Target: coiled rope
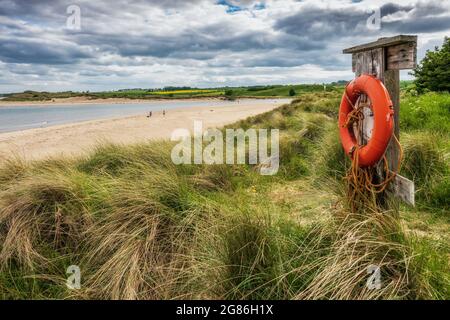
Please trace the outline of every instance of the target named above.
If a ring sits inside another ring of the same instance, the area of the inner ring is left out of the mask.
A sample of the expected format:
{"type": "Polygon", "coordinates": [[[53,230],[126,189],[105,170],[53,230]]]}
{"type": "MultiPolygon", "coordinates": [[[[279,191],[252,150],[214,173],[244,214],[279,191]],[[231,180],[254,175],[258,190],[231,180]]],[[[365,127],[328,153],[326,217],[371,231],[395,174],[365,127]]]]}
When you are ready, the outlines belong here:
{"type": "MultiPolygon", "coordinates": [[[[351,165],[345,177],[347,184],[348,202],[353,213],[360,212],[369,209],[378,211],[377,195],[383,193],[394,179],[401,168],[401,164],[403,157],[403,150],[398,139],[394,132],[393,138],[399,149],[399,156],[397,168],[393,171],[390,170],[388,161],[386,155],[383,156],[383,171],[386,175],[381,183],[374,182],[377,176],[376,166],[363,168],[359,166],[359,151],[364,145],[358,144],[351,154],[352,158],[351,165]]],[[[347,95],[344,95],[354,109],[348,115],[345,125],[346,128],[355,128],[358,133],[362,132],[365,116],[363,110],[367,105],[360,102],[360,97],[356,103],[356,108],[347,95]]]]}

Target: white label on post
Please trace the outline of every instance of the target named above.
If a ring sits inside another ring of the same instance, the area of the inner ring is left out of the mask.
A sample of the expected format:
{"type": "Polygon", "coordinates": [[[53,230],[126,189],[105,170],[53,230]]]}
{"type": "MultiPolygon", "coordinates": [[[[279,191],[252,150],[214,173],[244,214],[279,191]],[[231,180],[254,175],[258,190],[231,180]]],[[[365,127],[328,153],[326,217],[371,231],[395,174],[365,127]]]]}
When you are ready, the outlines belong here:
{"type": "Polygon", "coordinates": [[[396,196],[406,203],[412,206],[415,206],[415,187],[414,182],[402,176],[397,174],[393,182],[393,188],[396,196]]]}

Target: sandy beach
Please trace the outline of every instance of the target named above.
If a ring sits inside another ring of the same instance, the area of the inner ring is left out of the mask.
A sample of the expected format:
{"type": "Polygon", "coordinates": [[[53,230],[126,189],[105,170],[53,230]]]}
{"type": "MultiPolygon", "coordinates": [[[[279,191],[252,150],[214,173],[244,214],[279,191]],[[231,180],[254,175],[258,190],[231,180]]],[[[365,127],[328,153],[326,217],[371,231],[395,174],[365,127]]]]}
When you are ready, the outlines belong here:
{"type": "Polygon", "coordinates": [[[269,111],[281,105],[284,102],[269,100],[262,100],[256,104],[246,105],[244,100],[238,105],[214,107],[194,107],[169,110],[164,117],[162,112],[154,112],[152,118],[147,118],[146,115],[84,122],[5,133],[0,134],[0,161],[13,157],[19,157],[29,160],[39,160],[54,156],[79,156],[87,153],[100,141],[119,143],[136,143],[143,142],[153,139],[169,139],[173,131],[178,128],[185,128],[192,131],[194,121],[199,120],[203,122],[203,128],[220,127],[248,117],[269,111]]]}

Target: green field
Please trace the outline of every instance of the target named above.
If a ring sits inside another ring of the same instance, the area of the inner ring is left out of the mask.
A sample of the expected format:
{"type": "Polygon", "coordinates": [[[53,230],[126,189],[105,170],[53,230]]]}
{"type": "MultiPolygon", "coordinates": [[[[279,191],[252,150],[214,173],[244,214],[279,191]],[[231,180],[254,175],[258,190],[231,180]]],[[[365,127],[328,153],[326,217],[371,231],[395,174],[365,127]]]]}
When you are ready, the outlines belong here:
{"type": "Polygon", "coordinates": [[[289,97],[291,88],[295,92],[294,97],[309,92],[330,92],[342,89],[342,83],[337,84],[327,84],[324,89],[324,85],[287,85],[265,86],[241,87],[229,87],[206,89],[189,88],[157,89],[139,89],[99,92],[60,92],[56,93],[46,92],[26,91],[22,93],[4,94],[6,101],[50,101],[53,99],[76,97],[85,97],[89,99],[112,98],[143,99],[168,99],[205,98],[228,98],[232,99],[239,98],[246,98],[289,97]]]}
{"type": "MultiPolygon", "coordinates": [[[[413,208],[402,205],[398,214],[390,212],[350,214],[346,202],[343,179],[349,162],[340,145],[336,124],[341,93],[337,91],[324,92],[317,87],[317,92],[303,94],[291,103],[273,111],[238,122],[231,128],[280,128],[280,170],[276,176],[261,176],[252,165],[174,165],[169,157],[173,143],[163,141],[137,145],[100,145],[89,156],[79,159],[59,158],[27,163],[15,158],[0,168],[0,299],[56,298],[61,299],[99,298],[105,299],[348,299],[450,299],[450,162],[450,93],[430,93],[420,96],[403,93],[401,111],[401,141],[405,153],[402,174],[414,180],[417,188],[417,207],[413,208]],[[68,290],[65,285],[66,267],[77,264],[82,270],[81,290],[68,290]],[[379,290],[367,290],[367,268],[372,264],[381,268],[382,286],[379,290]]],[[[257,94],[282,95],[289,89],[275,87],[253,92],[257,94]]]]}

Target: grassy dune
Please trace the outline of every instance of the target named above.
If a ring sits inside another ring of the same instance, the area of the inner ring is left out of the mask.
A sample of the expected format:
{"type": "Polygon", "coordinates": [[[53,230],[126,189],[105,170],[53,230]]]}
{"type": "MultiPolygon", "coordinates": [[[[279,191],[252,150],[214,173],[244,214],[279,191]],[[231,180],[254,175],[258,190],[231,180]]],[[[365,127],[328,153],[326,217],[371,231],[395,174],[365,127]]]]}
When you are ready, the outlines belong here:
{"type": "Polygon", "coordinates": [[[170,299],[184,298],[215,299],[450,299],[449,235],[450,225],[449,151],[450,95],[405,96],[402,108],[402,143],[405,149],[403,174],[415,180],[418,188],[418,206],[414,209],[402,206],[399,216],[390,212],[373,214],[349,215],[346,207],[342,179],[348,162],[339,144],[336,124],[339,92],[303,94],[299,99],[274,111],[241,121],[230,127],[281,128],[280,142],[281,162],[279,174],[275,176],[260,176],[254,165],[175,166],[170,159],[171,143],[164,141],[132,146],[101,145],[84,159],[58,159],[29,163],[16,159],[4,164],[0,169],[0,298],[19,299],[31,298],[170,299]],[[65,287],[66,267],[79,264],[82,272],[82,289],[71,291],[65,287]],[[372,264],[381,267],[382,289],[367,290],[367,267],[372,264]]]}

